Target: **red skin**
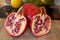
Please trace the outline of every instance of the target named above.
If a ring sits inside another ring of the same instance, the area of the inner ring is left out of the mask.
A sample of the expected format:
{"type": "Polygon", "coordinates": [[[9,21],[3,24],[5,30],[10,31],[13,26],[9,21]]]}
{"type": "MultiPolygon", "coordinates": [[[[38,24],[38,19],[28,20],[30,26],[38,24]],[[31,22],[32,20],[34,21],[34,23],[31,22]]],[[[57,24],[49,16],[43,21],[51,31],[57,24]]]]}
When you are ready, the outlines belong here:
{"type": "MultiPolygon", "coordinates": [[[[7,33],[11,36],[15,37],[20,36],[24,33],[28,25],[27,24],[28,23],[26,18],[26,24],[24,31],[20,34],[16,36],[12,34],[9,33],[6,28],[5,29],[7,33]]],[[[17,12],[13,12],[11,13],[15,13],[17,12]]],[[[9,13],[8,17],[10,15],[9,13]]],[[[7,19],[6,17],[5,21],[7,19]]],[[[4,25],[5,26],[5,22],[4,25]]]]}
{"type": "MultiPolygon", "coordinates": [[[[37,37],[40,37],[49,33],[51,29],[50,27],[50,30],[48,32],[40,36],[33,33],[32,28],[32,23],[33,19],[31,17],[30,24],[30,29],[33,35],[37,37]]],[[[34,14],[34,16],[35,16],[35,15],[34,14]]]]}
{"type": "Polygon", "coordinates": [[[26,3],[28,4],[25,4],[22,6],[24,10],[24,14],[27,18],[31,19],[31,17],[39,13],[40,12],[38,7],[35,5],[30,3],[26,3]]]}

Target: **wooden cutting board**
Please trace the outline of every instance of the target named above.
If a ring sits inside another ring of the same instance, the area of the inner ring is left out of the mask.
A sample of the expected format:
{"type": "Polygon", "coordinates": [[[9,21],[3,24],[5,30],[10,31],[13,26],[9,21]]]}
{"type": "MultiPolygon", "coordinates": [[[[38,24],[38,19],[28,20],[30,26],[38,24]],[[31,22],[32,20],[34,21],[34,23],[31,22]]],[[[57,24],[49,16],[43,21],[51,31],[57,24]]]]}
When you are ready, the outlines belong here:
{"type": "Polygon", "coordinates": [[[27,28],[27,29],[23,35],[18,37],[12,37],[7,34],[4,28],[4,24],[3,26],[5,20],[6,19],[2,18],[0,20],[0,40],[60,40],[60,20],[52,20],[52,27],[50,32],[46,35],[39,37],[35,37],[31,32],[29,28],[27,28]]]}

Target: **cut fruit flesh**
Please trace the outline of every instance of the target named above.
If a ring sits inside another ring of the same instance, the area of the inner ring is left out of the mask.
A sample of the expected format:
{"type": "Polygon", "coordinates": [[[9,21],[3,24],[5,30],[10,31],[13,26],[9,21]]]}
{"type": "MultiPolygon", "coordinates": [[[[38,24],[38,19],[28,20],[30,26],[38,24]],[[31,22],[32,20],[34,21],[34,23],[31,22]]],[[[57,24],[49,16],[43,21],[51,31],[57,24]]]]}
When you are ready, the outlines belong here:
{"type": "Polygon", "coordinates": [[[9,15],[8,16],[5,21],[5,25],[4,23],[5,27],[5,28],[8,33],[9,34],[13,36],[19,36],[20,35],[25,31],[27,22],[26,18],[22,15],[17,15],[17,13],[12,13],[9,15]],[[14,17],[10,16],[14,14],[15,14],[14,17]],[[15,16],[15,19],[12,18],[14,18],[15,16]],[[9,23],[9,21],[10,21],[10,22],[9,23]]]}
{"type": "Polygon", "coordinates": [[[50,31],[51,27],[51,20],[49,16],[48,15],[44,15],[43,13],[43,16],[40,12],[40,14],[38,14],[32,17],[32,19],[31,23],[32,21],[31,25],[31,29],[32,33],[36,36],[41,36],[48,33],[50,31]]]}

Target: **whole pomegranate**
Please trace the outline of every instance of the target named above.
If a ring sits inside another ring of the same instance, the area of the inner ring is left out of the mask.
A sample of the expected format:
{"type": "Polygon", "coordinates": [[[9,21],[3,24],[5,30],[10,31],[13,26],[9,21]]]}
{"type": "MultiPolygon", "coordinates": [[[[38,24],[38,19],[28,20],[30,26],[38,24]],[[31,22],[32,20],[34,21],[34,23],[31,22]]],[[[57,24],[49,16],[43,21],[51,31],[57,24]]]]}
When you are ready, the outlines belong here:
{"type": "Polygon", "coordinates": [[[28,4],[25,4],[22,6],[24,10],[24,15],[29,19],[31,19],[32,16],[38,14],[39,12],[39,8],[35,5],[30,3],[26,3],[28,4]]]}

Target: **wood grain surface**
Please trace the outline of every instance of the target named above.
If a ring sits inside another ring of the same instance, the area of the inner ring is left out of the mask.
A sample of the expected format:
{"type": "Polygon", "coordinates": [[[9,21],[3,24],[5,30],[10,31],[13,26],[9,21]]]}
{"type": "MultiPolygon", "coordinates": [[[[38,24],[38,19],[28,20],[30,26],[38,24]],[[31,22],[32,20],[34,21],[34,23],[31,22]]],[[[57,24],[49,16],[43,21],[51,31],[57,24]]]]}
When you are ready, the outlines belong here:
{"type": "Polygon", "coordinates": [[[0,20],[0,40],[60,40],[60,20],[52,20],[52,26],[51,31],[47,34],[43,36],[39,37],[35,37],[31,32],[29,28],[28,27],[24,34],[18,37],[12,37],[7,34],[4,28],[4,24],[3,26],[5,20],[6,19],[2,18],[0,20]]]}

